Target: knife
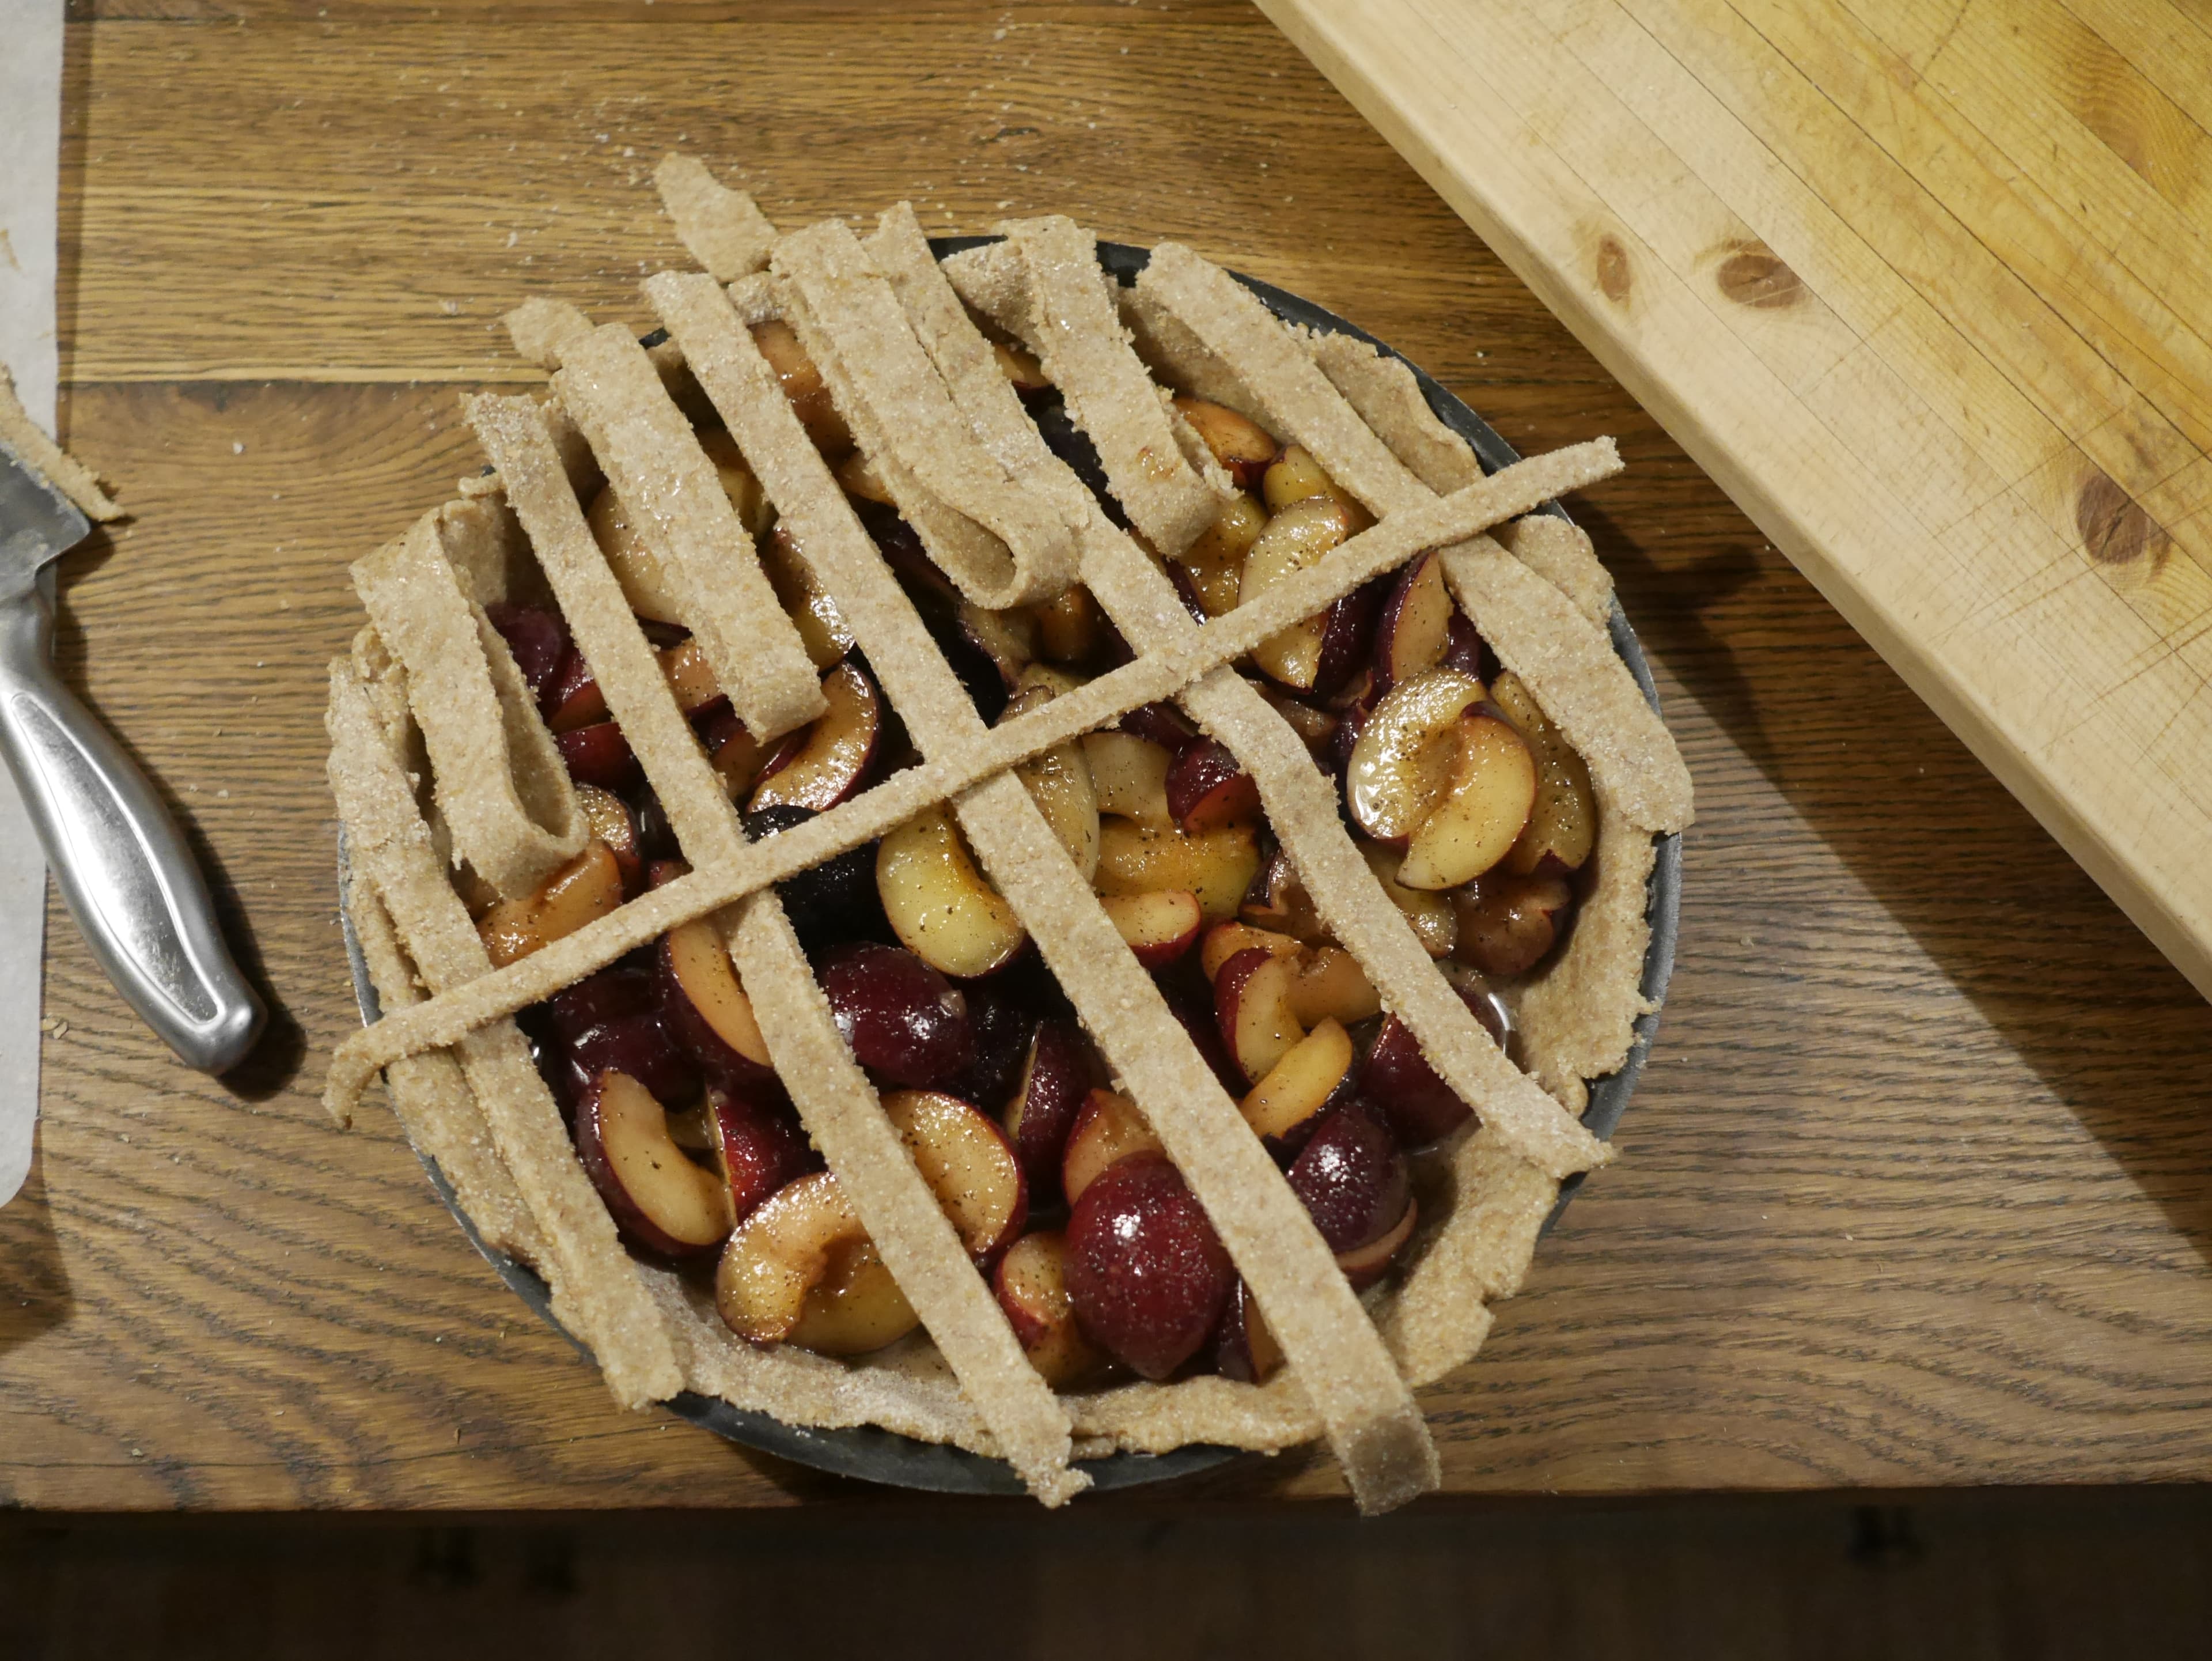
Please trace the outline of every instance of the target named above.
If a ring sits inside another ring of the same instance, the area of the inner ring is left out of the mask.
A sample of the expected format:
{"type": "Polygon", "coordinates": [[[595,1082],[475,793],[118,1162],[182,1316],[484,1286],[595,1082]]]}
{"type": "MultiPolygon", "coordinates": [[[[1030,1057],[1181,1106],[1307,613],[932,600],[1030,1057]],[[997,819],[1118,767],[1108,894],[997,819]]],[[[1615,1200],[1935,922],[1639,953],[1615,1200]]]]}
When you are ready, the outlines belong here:
{"type": "Polygon", "coordinates": [[[98,719],[61,683],[51,662],[54,559],[89,534],[89,525],[76,507],[0,440],[0,745],[68,908],[106,975],[141,1018],[189,1065],[208,1074],[222,1073],[244,1057],[258,1035],[266,1012],[230,957],[216,925],[210,896],[174,822],[139,770],[98,719]]]}

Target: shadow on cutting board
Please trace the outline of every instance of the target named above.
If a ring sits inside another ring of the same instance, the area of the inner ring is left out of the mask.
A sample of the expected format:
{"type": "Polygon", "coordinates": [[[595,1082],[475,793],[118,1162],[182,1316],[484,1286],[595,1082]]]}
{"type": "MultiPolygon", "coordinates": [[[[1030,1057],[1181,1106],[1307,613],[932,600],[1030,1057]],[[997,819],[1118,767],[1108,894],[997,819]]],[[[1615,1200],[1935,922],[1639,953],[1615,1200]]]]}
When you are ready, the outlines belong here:
{"type": "MultiPolygon", "coordinates": [[[[2212,1095],[2212,1003],[2209,1005],[1936,716],[1778,553],[1740,543],[1680,564],[1656,558],[1600,509],[1576,503],[1648,648],[1958,991],[2207,1261],[2212,1261],[2212,1124],[2202,1110],[2212,1095]]],[[[1692,837],[1756,836],[1709,812],[1692,837]]],[[[1685,909],[1686,930],[1696,928],[1703,908],[1693,882],[1685,909]]]]}

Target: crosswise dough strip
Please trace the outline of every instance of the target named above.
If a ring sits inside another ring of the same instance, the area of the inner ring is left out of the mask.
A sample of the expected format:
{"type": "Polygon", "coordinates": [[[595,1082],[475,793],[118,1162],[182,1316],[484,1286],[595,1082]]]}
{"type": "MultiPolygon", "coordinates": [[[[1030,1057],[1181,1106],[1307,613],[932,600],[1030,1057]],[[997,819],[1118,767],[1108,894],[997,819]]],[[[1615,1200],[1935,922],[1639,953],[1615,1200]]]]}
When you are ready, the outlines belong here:
{"type": "MultiPolygon", "coordinates": [[[[1003,772],[976,785],[955,803],[960,823],[988,877],[1019,916],[1089,1030],[1203,1202],[1320,1410],[1364,1507],[1384,1510],[1433,1484],[1434,1459],[1423,1424],[1319,1233],[1102,910],[1097,898],[1018,779],[1003,772]]],[[[926,754],[980,727],[971,701],[930,642],[919,617],[872,548],[819,458],[787,441],[799,435],[787,411],[757,407],[765,373],[743,374],[746,342],[731,314],[684,307],[677,291],[662,313],[736,433],[741,420],[791,433],[764,432],[759,455],[738,441],[776,502],[803,515],[800,547],[820,551],[817,568],[926,754]],[[719,404],[724,390],[756,407],[719,404]],[[732,356],[740,373],[723,373],[732,356]]],[[[983,353],[969,361],[1004,391],[1006,382],[983,353]]]]}
{"type": "Polygon", "coordinates": [[[1530,459],[1427,509],[1395,516],[1368,530],[1249,604],[1197,630],[1185,646],[1149,654],[978,738],[975,743],[901,772],[827,813],[740,851],[726,868],[701,868],[468,988],[464,995],[399,1011],[339,1043],[324,1099],[341,1121],[376,1071],[398,1057],[450,1045],[475,1027],[534,1003],[663,934],[874,837],[919,811],[1148,703],[1171,697],[1194,679],[1425,547],[1455,539],[1619,471],[1611,441],[1599,441],[1530,459]]]}
{"type": "Polygon", "coordinates": [[[719,686],[755,740],[766,743],[817,717],[826,707],[819,682],[794,624],[785,612],[759,563],[750,534],[740,520],[690,423],[670,400],[646,350],[620,326],[607,326],[564,343],[553,387],[583,432],[680,601],[680,617],[704,650],[719,686]]]}
{"type": "MultiPolygon", "coordinates": [[[[1585,1079],[1615,1070],[1630,1052],[1636,1020],[1647,1008],[1639,978],[1650,933],[1645,914],[1652,832],[1680,830],[1691,815],[1691,781],[1676,746],[1613,650],[1605,628],[1611,586],[1580,532],[1552,519],[1532,518],[1509,527],[1509,549],[1484,535],[1443,551],[1445,575],[1461,606],[1590,768],[1600,811],[1597,890],[1585,899],[1566,948],[1545,977],[1528,988],[1520,1010],[1530,1074],[1577,1116],[1587,1100],[1585,1079]]],[[[1266,424],[1305,445],[1331,476],[1366,480],[1363,498],[1379,512],[1404,511],[1432,494],[1429,485],[1463,476],[1473,454],[1457,459],[1408,370],[1354,341],[1293,332],[1225,275],[1186,249],[1166,250],[1140,280],[1167,320],[1164,347],[1234,360],[1243,392],[1266,424]],[[1389,449],[1429,480],[1376,467],[1361,418],[1389,449]]],[[[1428,1238],[1394,1311],[1393,1342],[1414,1366],[1434,1367],[1469,1335],[1452,1292],[1500,1238],[1491,1220],[1500,1214],[1518,1220],[1506,1238],[1533,1240],[1559,1171],[1512,1169],[1486,1125],[1447,1153],[1458,1192],[1480,1200],[1455,1207],[1441,1232],[1428,1238]]]]}
{"type": "Polygon", "coordinates": [[[439,806],[453,835],[456,852],[504,897],[528,893],[583,849],[587,833],[568,773],[509,651],[443,556],[436,513],[424,515],[405,537],[354,565],[355,585],[380,636],[409,672],[409,695],[436,775],[439,806]]]}
{"type": "MultiPolygon", "coordinates": [[[[538,1074],[520,1032],[508,1021],[470,1032],[455,1048],[455,1056],[481,1108],[498,1153],[544,1239],[551,1273],[580,1338],[592,1349],[617,1400],[633,1408],[671,1395],[682,1385],[672,1348],[603,1204],[577,1162],[557,1108],[538,1074]]],[[[386,740],[382,721],[349,661],[337,660],[331,665],[330,781],[349,835],[349,856],[388,909],[402,941],[434,995],[444,995],[489,972],[489,960],[461,902],[445,877],[405,776],[386,740]]]]}
{"type": "MultiPolygon", "coordinates": [[[[1364,1505],[1381,1509],[1419,1490],[1395,1474],[1425,1469],[1425,1434],[1383,1358],[1385,1414],[1362,1411],[1376,1395],[1345,1332],[1369,1332],[1364,1317],[1312,1225],[1100,908],[1095,897],[1018,780],[1002,773],[977,785],[956,802],[961,824],[987,874],[1022,919],[1117,1073],[1148,1112],[1170,1154],[1200,1194],[1231,1196],[1206,1202],[1218,1229],[1271,1315],[1275,1329],[1324,1412],[1364,1505]],[[1305,1313],[1317,1302],[1325,1312],[1319,1326],[1305,1313]]],[[[787,442],[753,459],[773,497],[804,516],[801,548],[823,551],[817,569],[925,752],[980,725],[971,703],[872,547],[817,456],[787,442]]],[[[686,314],[676,296],[663,313],[713,394],[724,355],[744,350],[730,322],[686,314]]],[[[972,360],[1004,392],[1006,382],[984,354],[972,360]]],[[[767,427],[796,423],[768,411],[767,427]]],[[[740,411],[724,405],[735,433],[740,411]]]]}
{"type": "MultiPolygon", "coordinates": [[[[757,891],[739,906],[729,947],[775,1065],[816,1145],[946,1361],[973,1390],[979,1414],[1038,1497],[1057,1504],[1085,1484],[1067,1466],[1071,1435],[1065,1411],[1028,1366],[991,1296],[836,1031],[832,1014],[775,895],[757,891]]],[[[735,818],[567,489],[541,415],[527,399],[477,398],[467,408],[540,555],[570,626],[687,852],[702,868],[738,864],[746,847],[735,818]]]]}
{"type": "MultiPolygon", "coordinates": [[[[1556,1176],[1603,1162],[1606,1150],[1505,1057],[1429,961],[1401,915],[1373,880],[1336,811],[1334,786],[1315,769],[1302,742],[1254,687],[1224,669],[1188,689],[1182,702],[1206,730],[1229,747],[1258,784],[1269,819],[1334,935],[1359,960],[1388,1007],[1408,1025],[1441,1076],[1513,1146],[1556,1176]]],[[[1262,397],[1272,376],[1285,382],[1285,398],[1312,405],[1340,434],[1340,446],[1362,466],[1372,489],[1412,512],[1436,501],[1347,408],[1271,313],[1238,287],[1265,326],[1234,309],[1235,327],[1208,332],[1212,313],[1184,320],[1262,397]]],[[[1132,545],[1098,538],[1086,542],[1086,580],[1140,654],[1170,648],[1198,629],[1172,600],[1166,578],[1132,545]]],[[[1062,265],[1031,263],[1032,300],[1041,332],[1067,327],[1084,312],[1085,280],[1062,265]]]]}
{"type": "MultiPolygon", "coordinates": [[[[1004,775],[969,794],[962,822],[1001,891],[1013,904],[1118,1076],[1197,1196],[1257,1299],[1364,1512],[1386,1511],[1437,1485],[1439,1468],[1422,1416],[1311,1219],[1109,920],[1090,887],[1016,780],[1004,775]]],[[[1197,634],[1151,560],[1112,524],[1073,473],[1046,453],[1024,475],[1051,491],[1060,507],[1087,518],[1085,573],[1095,593],[1140,654],[1186,643],[1197,634]]],[[[917,228],[887,216],[879,235],[957,400],[980,428],[1013,441],[1013,422],[1028,428],[1001,374],[960,334],[948,283],[930,266],[917,228]]],[[[1054,279],[1034,284],[1032,300],[1063,338],[1111,325],[1103,304],[1073,307],[1086,322],[1071,326],[1053,302],[1070,289],[1094,299],[1095,259],[1057,259],[1054,279]]],[[[1134,378],[1101,374],[1093,407],[1154,396],[1113,325],[1111,335],[1063,355],[1063,365],[1098,364],[1117,349],[1134,378]]]]}
{"type": "MultiPolygon", "coordinates": [[[[1623,809],[1646,830],[1671,832],[1691,818],[1692,785],[1679,751],[1600,628],[1553,587],[1486,537],[1446,553],[1454,592],[1484,637],[1522,677],[1544,711],[1594,766],[1611,755],[1628,763],[1615,772],[1616,798],[1623,809]]],[[[1253,295],[1188,248],[1170,243],[1158,247],[1138,284],[1208,350],[1232,362],[1271,429],[1305,447],[1326,472],[1380,516],[1419,505],[1436,496],[1360,419],[1289,332],[1253,295]]]]}

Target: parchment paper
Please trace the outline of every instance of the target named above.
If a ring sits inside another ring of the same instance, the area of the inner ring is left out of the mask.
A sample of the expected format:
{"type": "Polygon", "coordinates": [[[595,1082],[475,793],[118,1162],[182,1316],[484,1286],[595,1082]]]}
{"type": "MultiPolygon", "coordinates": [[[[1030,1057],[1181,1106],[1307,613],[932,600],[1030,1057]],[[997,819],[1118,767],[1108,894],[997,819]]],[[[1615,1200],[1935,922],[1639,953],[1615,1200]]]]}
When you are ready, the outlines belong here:
{"type": "MultiPolygon", "coordinates": [[[[57,251],[57,197],[64,0],[0,0],[0,352],[33,418],[52,432],[58,384],[54,297],[57,251]]],[[[27,1171],[38,1104],[46,871],[39,845],[5,770],[0,770],[0,1205],[15,1197],[27,1171]]]]}

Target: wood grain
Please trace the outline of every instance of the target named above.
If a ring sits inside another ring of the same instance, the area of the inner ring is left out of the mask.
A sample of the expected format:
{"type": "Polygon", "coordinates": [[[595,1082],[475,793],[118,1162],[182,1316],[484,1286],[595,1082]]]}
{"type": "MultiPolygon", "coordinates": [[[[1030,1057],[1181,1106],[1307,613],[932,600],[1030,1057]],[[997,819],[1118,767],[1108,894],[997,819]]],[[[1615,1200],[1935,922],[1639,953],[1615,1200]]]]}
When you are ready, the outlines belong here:
{"type": "Polygon", "coordinates": [[[2203,199],[2211,40],[2200,10],[2157,1],[2071,8],[2063,1],[1540,0],[1537,4],[1276,0],[1264,6],[1705,466],[2208,995],[2212,988],[2212,285],[2203,199]]]}
{"type": "MultiPolygon", "coordinates": [[[[647,23],[611,24],[595,8],[376,7],[330,23],[308,5],[187,13],[108,5],[72,27],[64,255],[67,434],[136,515],[66,567],[63,666],[146,762],[210,855],[231,928],[282,1010],[272,1049],[229,1087],[185,1074],[129,1019],[59,912],[52,919],[44,1121],[32,1187],[0,1221],[0,1505],[66,1508],[706,1506],[866,1496],[610,1402],[594,1372],[514,1302],[466,1245],[383,1115],[338,1134],[314,1105],[323,1054],[353,1022],[336,923],[319,673],[358,622],[343,569],[475,465],[455,405],[467,386],[525,379],[486,326],[526,292],[632,313],[636,262],[675,259],[641,173],[677,142],[745,175],[778,217],[867,210],[910,190],[949,228],[1057,207],[1133,241],[1174,236],[1339,310],[1405,348],[1527,448],[1618,433],[1631,470],[1581,506],[1649,648],[1699,785],[1679,973],[1615,1165],[1579,1196],[1479,1362],[1425,1397],[1455,1494],[2205,1478],[2212,1465],[2201,1360],[2212,1329],[2212,1012],[1726,497],[1282,38],[1243,8],[782,8],[736,28],[722,9],[661,4],[647,23]]],[[[1314,1500],[1341,1493],[1326,1460],[1298,1454],[1200,1480],[1190,1499],[1314,1500]]],[[[1815,274],[1741,217],[1716,270],[1760,300],[1815,274]]],[[[1830,350],[1814,297],[1742,311],[1798,328],[1777,359],[1814,378],[1830,350]]],[[[1620,242],[1632,306],[1653,258],[1632,230],[1620,242]]]]}

